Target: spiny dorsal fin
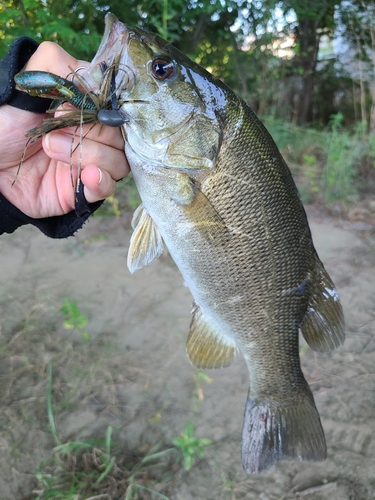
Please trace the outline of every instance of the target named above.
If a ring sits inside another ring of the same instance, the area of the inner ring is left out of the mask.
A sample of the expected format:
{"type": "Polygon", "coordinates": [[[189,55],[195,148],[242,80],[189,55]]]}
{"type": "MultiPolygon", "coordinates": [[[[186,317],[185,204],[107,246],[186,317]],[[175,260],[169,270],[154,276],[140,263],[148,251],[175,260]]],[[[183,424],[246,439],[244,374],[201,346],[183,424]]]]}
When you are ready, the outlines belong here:
{"type": "Polygon", "coordinates": [[[343,344],[345,339],[344,322],[343,312],[338,293],[335,286],[317,255],[316,258],[317,281],[308,305],[306,314],[300,326],[303,336],[310,347],[314,350],[320,352],[327,352],[343,344]]]}
{"type": "Polygon", "coordinates": [[[190,360],[195,367],[200,368],[217,368],[226,367],[230,365],[238,350],[235,341],[223,336],[215,331],[205,319],[199,306],[193,304],[192,318],[189,335],[187,341],[187,353],[190,360]]]}
{"type": "Polygon", "coordinates": [[[133,273],[137,270],[140,269],[159,257],[163,252],[164,248],[162,238],[157,227],[150,216],[144,208],[141,205],[135,212],[133,217],[132,224],[134,230],[130,242],[127,261],[127,265],[130,272],[133,273]]]}

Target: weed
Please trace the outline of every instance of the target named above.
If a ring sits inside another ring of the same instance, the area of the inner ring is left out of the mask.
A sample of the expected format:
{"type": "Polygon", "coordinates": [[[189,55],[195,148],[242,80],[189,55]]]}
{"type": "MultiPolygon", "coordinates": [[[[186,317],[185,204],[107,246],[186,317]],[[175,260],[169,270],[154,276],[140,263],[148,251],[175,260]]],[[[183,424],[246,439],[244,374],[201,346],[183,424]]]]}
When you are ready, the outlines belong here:
{"type": "MultiPolygon", "coordinates": [[[[3,477],[15,470],[25,471],[22,487],[29,493],[28,498],[43,500],[55,499],[74,500],[99,500],[129,499],[166,499],[173,487],[175,474],[182,470],[182,457],[176,447],[159,443],[154,449],[135,442],[130,451],[125,434],[127,426],[140,417],[123,409],[127,402],[123,396],[128,387],[127,379],[135,380],[130,353],[118,348],[116,335],[106,332],[84,343],[76,341],[76,336],[59,336],[59,325],[64,319],[66,327],[85,331],[87,318],[73,300],[64,300],[61,320],[57,322],[56,313],[59,309],[42,302],[40,290],[34,289],[27,296],[26,307],[24,297],[0,304],[1,313],[18,319],[1,330],[0,355],[2,364],[0,398],[2,405],[0,413],[3,460],[3,477]],[[97,411],[98,421],[76,425],[75,416],[80,416],[88,408],[97,411]],[[30,461],[38,457],[34,470],[35,476],[30,475],[30,461]],[[59,428],[59,422],[69,436],[65,439],[59,428]],[[81,438],[71,433],[84,432],[87,437],[81,438]],[[91,437],[94,428],[101,438],[91,437]],[[40,454],[46,460],[40,461],[40,454]],[[66,424],[69,419],[73,424],[66,424]]],[[[137,377],[143,376],[137,368],[137,377]]]]}
{"type": "MultiPolygon", "coordinates": [[[[327,205],[337,202],[352,202],[357,199],[359,186],[358,177],[361,169],[365,164],[373,165],[375,154],[375,142],[372,136],[366,133],[363,124],[359,124],[354,131],[345,130],[342,126],[344,116],[340,113],[333,115],[328,130],[315,130],[311,128],[304,128],[283,122],[272,117],[265,118],[266,125],[290,167],[304,202],[320,201],[327,205]]],[[[373,179],[375,175],[370,172],[369,178],[373,179]]]]}
{"type": "Polygon", "coordinates": [[[64,299],[64,303],[60,310],[64,316],[64,327],[67,329],[74,329],[80,332],[84,340],[86,341],[90,340],[90,334],[85,330],[88,320],[86,316],[82,314],[76,302],[68,299],[64,299]]]}
{"type": "Polygon", "coordinates": [[[159,483],[168,483],[176,472],[179,463],[177,450],[173,448],[161,449],[161,442],[145,456],[126,455],[115,457],[112,453],[112,427],[108,425],[105,438],[104,451],[88,441],[76,441],[62,442],[58,434],[53,413],[52,400],[52,367],[49,363],[48,370],[47,399],[47,409],[50,428],[56,443],[52,457],[40,463],[36,475],[39,482],[39,488],[33,492],[38,494],[37,500],[47,500],[55,498],[63,498],[69,500],[81,500],[91,498],[105,499],[122,498],[129,500],[137,498],[144,498],[141,493],[148,492],[148,498],[169,499],[155,488],[159,483]]]}
{"type": "Polygon", "coordinates": [[[195,435],[195,431],[193,423],[190,420],[186,425],[184,429],[179,437],[173,439],[173,444],[178,447],[181,451],[183,456],[185,470],[189,470],[194,463],[196,455],[202,458],[204,457],[205,452],[204,448],[212,444],[211,440],[204,438],[198,439],[195,435]]]}
{"type": "Polygon", "coordinates": [[[335,201],[342,200],[348,200],[356,194],[356,190],[353,181],[356,171],[354,167],[355,163],[360,159],[361,152],[358,148],[348,132],[342,130],[341,126],[343,118],[343,114],[339,113],[332,117],[331,128],[331,132],[328,137],[327,146],[327,158],[322,177],[324,200],[327,205],[335,201]]]}
{"type": "MultiPolygon", "coordinates": [[[[205,454],[205,447],[206,447],[212,444],[211,440],[206,438],[197,438],[195,435],[195,430],[193,422],[189,420],[179,437],[174,438],[172,442],[181,452],[183,457],[184,469],[187,470],[191,469],[195,461],[197,455],[201,458],[203,458],[205,454]]],[[[194,383],[195,389],[193,393],[193,405],[192,412],[194,415],[197,411],[199,403],[204,399],[204,394],[201,386],[201,382],[210,383],[214,380],[199,369],[194,376],[194,383]]]]}
{"type": "Polygon", "coordinates": [[[110,455],[111,435],[112,430],[109,426],[107,431],[105,452],[87,442],[68,442],[54,448],[53,453],[53,458],[42,462],[38,468],[37,477],[40,484],[37,500],[46,500],[52,498],[59,498],[79,500],[87,499],[92,495],[101,495],[109,500],[116,498],[123,498],[130,500],[137,498],[144,498],[138,494],[141,490],[149,492],[148,498],[161,498],[167,500],[169,498],[154,488],[160,483],[166,483],[171,480],[177,469],[178,463],[178,454],[174,448],[167,449],[149,454],[143,457],[125,456],[114,457],[110,455]]]}
{"type": "MultiPolygon", "coordinates": [[[[319,192],[318,177],[318,162],[316,157],[313,153],[309,155],[304,153],[303,158],[304,165],[306,166],[305,172],[309,185],[309,193],[315,194],[319,192]]],[[[307,201],[311,201],[310,199],[307,201]]]]}
{"type": "Polygon", "coordinates": [[[53,364],[49,363],[47,369],[47,411],[49,425],[53,436],[57,445],[61,445],[61,442],[59,438],[56,426],[53,412],[52,401],[52,365],[53,364]]]}

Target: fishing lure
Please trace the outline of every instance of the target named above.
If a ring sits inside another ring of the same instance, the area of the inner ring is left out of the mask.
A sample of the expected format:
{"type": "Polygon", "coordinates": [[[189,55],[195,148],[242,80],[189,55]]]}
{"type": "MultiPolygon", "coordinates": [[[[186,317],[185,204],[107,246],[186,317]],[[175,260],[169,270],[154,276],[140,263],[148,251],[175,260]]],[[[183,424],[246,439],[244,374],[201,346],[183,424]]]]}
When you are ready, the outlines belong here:
{"type": "MultiPolygon", "coordinates": [[[[29,130],[26,135],[28,139],[17,172],[16,177],[12,185],[15,183],[24,160],[28,145],[34,142],[51,131],[73,126],[80,128],[85,124],[95,124],[99,122],[106,126],[121,127],[127,120],[120,114],[118,98],[116,91],[116,76],[115,65],[109,68],[105,63],[101,63],[101,69],[103,73],[103,79],[99,94],[96,94],[89,90],[84,80],[77,71],[71,70],[72,74],[77,80],[83,91],[72,81],[49,72],[37,71],[26,71],[19,73],[15,76],[15,81],[19,89],[33,96],[49,98],[55,101],[48,112],[53,114],[59,106],[67,102],[76,108],[63,114],[45,119],[42,124],[29,130]]],[[[75,190],[76,208],[77,213],[81,212],[79,199],[82,192],[82,185],[79,168],[76,187],[74,184],[71,165],[71,176],[73,189],[75,190]]],[[[71,155],[81,144],[84,138],[81,133],[79,144],[71,150],[71,155]]],[[[72,145],[74,141],[73,136],[72,145]]]]}

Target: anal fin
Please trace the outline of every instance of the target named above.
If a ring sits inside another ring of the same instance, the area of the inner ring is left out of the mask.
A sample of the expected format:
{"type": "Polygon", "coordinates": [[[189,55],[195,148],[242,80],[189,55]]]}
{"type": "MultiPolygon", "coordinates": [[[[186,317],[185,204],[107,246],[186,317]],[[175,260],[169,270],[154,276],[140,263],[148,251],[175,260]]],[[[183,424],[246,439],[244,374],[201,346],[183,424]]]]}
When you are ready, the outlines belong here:
{"type": "Polygon", "coordinates": [[[135,212],[133,217],[132,224],[134,231],[131,238],[128,252],[127,265],[130,272],[133,273],[137,270],[140,269],[159,257],[163,253],[164,249],[163,241],[158,229],[148,212],[141,205],[135,212]]]}
{"type": "Polygon", "coordinates": [[[305,316],[300,326],[303,335],[310,348],[319,352],[327,352],[343,344],[345,339],[344,322],[343,312],[338,293],[333,282],[325,269],[318,256],[316,256],[316,283],[311,296],[305,316]]]}
{"type": "Polygon", "coordinates": [[[235,341],[228,338],[217,332],[205,319],[199,306],[194,304],[192,313],[193,315],[190,327],[190,332],[187,341],[187,353],[190,360],[195,367],[200,368],[217,368],[226,367],[230,365],[238,350],[235,341]]]}

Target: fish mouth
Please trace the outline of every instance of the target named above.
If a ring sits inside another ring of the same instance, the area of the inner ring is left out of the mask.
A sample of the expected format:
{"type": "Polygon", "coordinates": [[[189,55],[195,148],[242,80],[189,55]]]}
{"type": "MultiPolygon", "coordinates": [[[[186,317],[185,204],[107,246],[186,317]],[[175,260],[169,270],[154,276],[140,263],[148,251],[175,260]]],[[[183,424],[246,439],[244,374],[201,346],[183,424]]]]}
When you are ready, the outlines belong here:
{"type": "Polygon", "coordinates": [[[108,74],[115,73],[114,82],[114,87],[119,91],[130,91],[135,83],[135,75],[127,60],[127,52],[126,48],[129,42],[131,31],[110,12],[105,17],[105,30],[102,40],[95,56],[88,68],[86,72],[82,75],[85,80],[92,91],[96,93],[100,93],[103,86],[103,82],[108,74]]]}

